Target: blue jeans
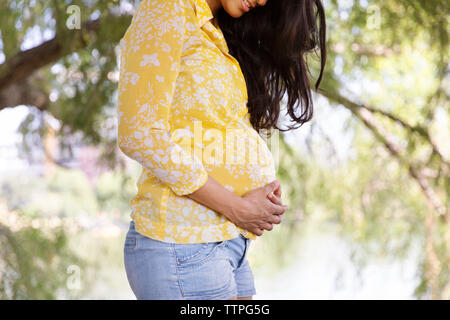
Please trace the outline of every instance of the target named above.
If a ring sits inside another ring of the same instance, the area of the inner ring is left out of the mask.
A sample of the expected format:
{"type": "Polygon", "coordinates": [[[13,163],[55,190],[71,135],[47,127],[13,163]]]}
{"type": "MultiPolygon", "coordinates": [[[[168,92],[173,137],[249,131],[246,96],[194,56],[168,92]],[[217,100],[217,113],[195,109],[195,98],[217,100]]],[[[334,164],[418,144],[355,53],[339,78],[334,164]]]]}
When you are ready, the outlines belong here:
{"type": "Polygon", "coordinates": [[[235,296],[240,297],[251,296],[255,294],[254,280],[252,271],[246,257],[251,240],[241,235],[231,240],[203,243],[184,244],[164,242],[147,237],[138,233],[135,229],[133,220],[131,221],[124,245],[124,260],[127,277],[130,285],[137,299],[149,299],[153,300],[160,299],[170,300],[174,299],[201,300],[213,299],[218,300],[225,300],[235,296]]]}

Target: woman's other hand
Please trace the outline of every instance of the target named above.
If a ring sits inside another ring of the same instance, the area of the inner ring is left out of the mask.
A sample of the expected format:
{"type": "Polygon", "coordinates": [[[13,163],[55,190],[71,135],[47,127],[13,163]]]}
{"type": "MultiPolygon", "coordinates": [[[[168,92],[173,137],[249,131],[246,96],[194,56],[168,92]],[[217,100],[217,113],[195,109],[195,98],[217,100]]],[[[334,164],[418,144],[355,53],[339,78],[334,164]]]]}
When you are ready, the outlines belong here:
{"type": "Polygon", "coordinates": [[[232,221],[238,226],[246,229],[259,236],[261,236],[265,229],[269,231],[273,229],[273,224],[279,224],[282,220],[282,216],[288,207],[282,204],[281,199],[281,186],[279,180],[274,180],[266,185],[248,192],[241,197],[244,199],[243,206],[239,208],[237,212],[232,217],[232,221]]]}
{"type": "Polygon", "coordinates": [[[274,203],[280,205],[282,205],[281,194],[281,184],[279,184],[278,188],[268,194],[268,198],[274,203]]]}
{"type": "Polygon", "coordinates": [[[277,224],[281,223],[281,217],[288,207],[281,204],[281,189],[279,180],[275,180],[259,188],[251,190],[241,197],[228,190],[210,176],[208,176],[207,182],[196,191],[186,196],[222,214],[235,224],[240,227],[250,231],[256,235],[261,236],[264,230],[273,230],[273,224],[277,224]]]}

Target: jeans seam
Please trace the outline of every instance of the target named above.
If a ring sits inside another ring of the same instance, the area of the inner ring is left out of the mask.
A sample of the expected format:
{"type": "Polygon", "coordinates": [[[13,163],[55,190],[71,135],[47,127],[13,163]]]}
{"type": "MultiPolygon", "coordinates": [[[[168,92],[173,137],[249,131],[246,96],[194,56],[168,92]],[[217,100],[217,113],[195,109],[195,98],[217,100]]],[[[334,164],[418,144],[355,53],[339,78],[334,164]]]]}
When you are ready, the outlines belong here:
{"type": "MultiPolygon", "coordinates": [[[[180,264],[182,264],[189,261],[190,260],[194,259],[202,253],[207,248],[208,244],[209,243],[202,243],[202,246],[193,254],[189,256],[185,257],[178,257],[176,254],[175,250],[174,249],[176,260],[180,264]]],[[[173,248],[173,243],[172,246],[173,248]]]]}
{"type": "Polygon", "coordinates": [[[243,297],[252,296],[256,294],[256,290],[254,287],[253,289],[241,291],[238,291],[237,296],[238,297],[243,297]]]}
{"type": "Polygon", "coordinates": [[[174,247],[174,243],[170,243],[170,246],[169,246],[174,262],[174,269],[176,274],[178,286],[180,292],[180,296],[185,297],[182,286],[181,276],[180,276],[178,268],[178,261],[175,252],[174,247]]]}
{"type": "MultiPolygon", "coordinates": [[[[188,266],[197,265],[199,266],[209,261],[215,253],[220,247],[225,245],[224,241],[214,247],[206,256],[201,259],[197,261],[195,261],[195,256],[197,256],[197,253],[194,257],[194,261],[192,261],[192,258],[187,260],[188,261],[182,260],[178,261],[178,257],[177,260],[177,268],[190,267],[188,266]]],[[[206,247],[202,249],[203,252],[206,247]]]]}
{"type": "Polygon", "coordinates": [[[245,258],[247,253],[248,247],[248,242],[246,238],[244,241],[244,251],[243,255],[239,261],[237,267],[238,269],[241,266],[244,261],[245,258]]]}
{"type": "Polygon", "coordinates": [[[183,297],[188,297],[186,298],[193,297],[202,297],[214,295],[222,295],[226,294],[233,293],[233,296],[237,295],[237,287],[235,291],[233,284],[233,281],[230,281],[229,283],[218,289],[212,289],[200,292],[187,293],[183,293],[183,297]]]}
{"type": "Polygon", "coordinates": [[[133,250],[127,250],[125,247],[123,253],[124,257],[123,258],[126,276],[129,284],[129,286],[133,293],[139,301],[142,297],[139,295],[139,291],[136,287],[136,283],[135,280],[133,276],[133,270],[136,270],[136,258],[135,254],[137,253],[133,250]]]}

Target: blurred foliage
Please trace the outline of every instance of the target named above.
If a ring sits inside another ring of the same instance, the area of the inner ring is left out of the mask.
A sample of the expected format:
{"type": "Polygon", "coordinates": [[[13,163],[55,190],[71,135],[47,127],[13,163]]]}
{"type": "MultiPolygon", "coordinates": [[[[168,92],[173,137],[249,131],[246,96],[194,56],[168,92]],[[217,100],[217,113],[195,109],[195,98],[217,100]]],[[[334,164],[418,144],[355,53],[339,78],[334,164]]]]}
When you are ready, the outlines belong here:
{"type": "Polygon", "coordinates": [[[77,293],[72,291],[66,286],[68,279],[68,271],[72,265],[80,265],[78,258],[67,248],[68,238],[65,229],[61,226],[49,229],[45,229],[40,226],[32,225],[29,218],[23,218],[26,214],[19,218],[22,225],[19,229],[13,231],[0,220],[0,294],[0,299],[55,299],[59,297],[72,298],[78,298],[77,293]]]}
{"type": "Polygon", "coordinates": [[[97,284],[103,280],[113,283],[111,270],[124,270],[121,253],[123,238],[121,231],[129,220],[129,198],[135,189],[131,178],[120,173],[104,172],[91,184],[82,171],[65,169],[56,167],[52,174],[45,179],[33,175],[17,176],[12,179],[3,178],[0,182],[0,200],[1,206],[0,214],[0,299],[72,299],[82,297],[100,298],[108,296],[122,298],[119,293],[97,292],[102,287],[97,284]],[[72,289],[69,283],[74,276],[80,276],[79,288],[72,289]]]}
{"type": "Polygon", "coordinates": [[[91,184],[84,173],[80,170],[57,167],[53,173],[45,179],[39,179],[32,175],[17,175],[13,177],[5,177],[0,182],[0,190],[3,198],[7,199],[8,210],[22,210],[24,215],[33,217],[37,216],[54,217],[52,216],[66,217],[89,216],[93,217],[97,216],[99,211],[112,212],[117,210],[122,218],[129,215],[129,199],[136,189],[132,178],[120,172],[114,172],[108,171],[100,175],[96,180],[95,184],[91,184]]]}
{"type": "Polygon", "coordinates": [[[38,215],[50,216],[66,216],[75,217],[83,214],[96,215],[99,209],[99,205],[93,188],[90,184],[83,172],[75,170],[58,169],[48,180],[38,179],[32,176],[17,176],[7,179],[3,179],[1,187],[2,194],[8,201],[8,206],[10,210],[26,210],[23,214],[35,216],[38,215]],[[41,200],[46,198],[46,202],[41,200]]]}
{"type": "Polygon", "coordinates": [[[96,195],[99,205],[102,209],[102,211],[110,212],[114,210],[117,210],[123,214],[126,213],[128,218],[128,213],[130,209],[130,205],[129,201],[136,192],[135,177],[125,175],[119,171],[114,172],[108,171],[101,175],[96,182],[96,195]]]}

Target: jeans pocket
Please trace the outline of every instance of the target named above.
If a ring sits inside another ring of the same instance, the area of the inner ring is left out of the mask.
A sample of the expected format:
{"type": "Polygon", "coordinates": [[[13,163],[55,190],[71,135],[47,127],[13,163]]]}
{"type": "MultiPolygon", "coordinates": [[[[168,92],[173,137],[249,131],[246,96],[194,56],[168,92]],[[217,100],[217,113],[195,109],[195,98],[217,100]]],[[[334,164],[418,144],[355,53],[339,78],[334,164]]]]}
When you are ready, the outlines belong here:
{"type": "Polygon", "coordinates": [[[187,244],[176,244],[174,247],[175,254],[178,266],[185,266],[203,263],[213,256],[214,252],[221,246],[226,242],[224,241],[220,241],[216,242],[201,243],[187,244]]]}
{"type": "Polygon", "coordinates": [[[186,297],[193,297],[205,299],[226,293],[232,289],[233,281],[232,269],[229,260],[226,248],[226,241],[220,241],[203,244],[196,244],[186,250],[186,247],[181,247],[177,245],[175,248],[178,279],[182,295],[186,297]]]}

